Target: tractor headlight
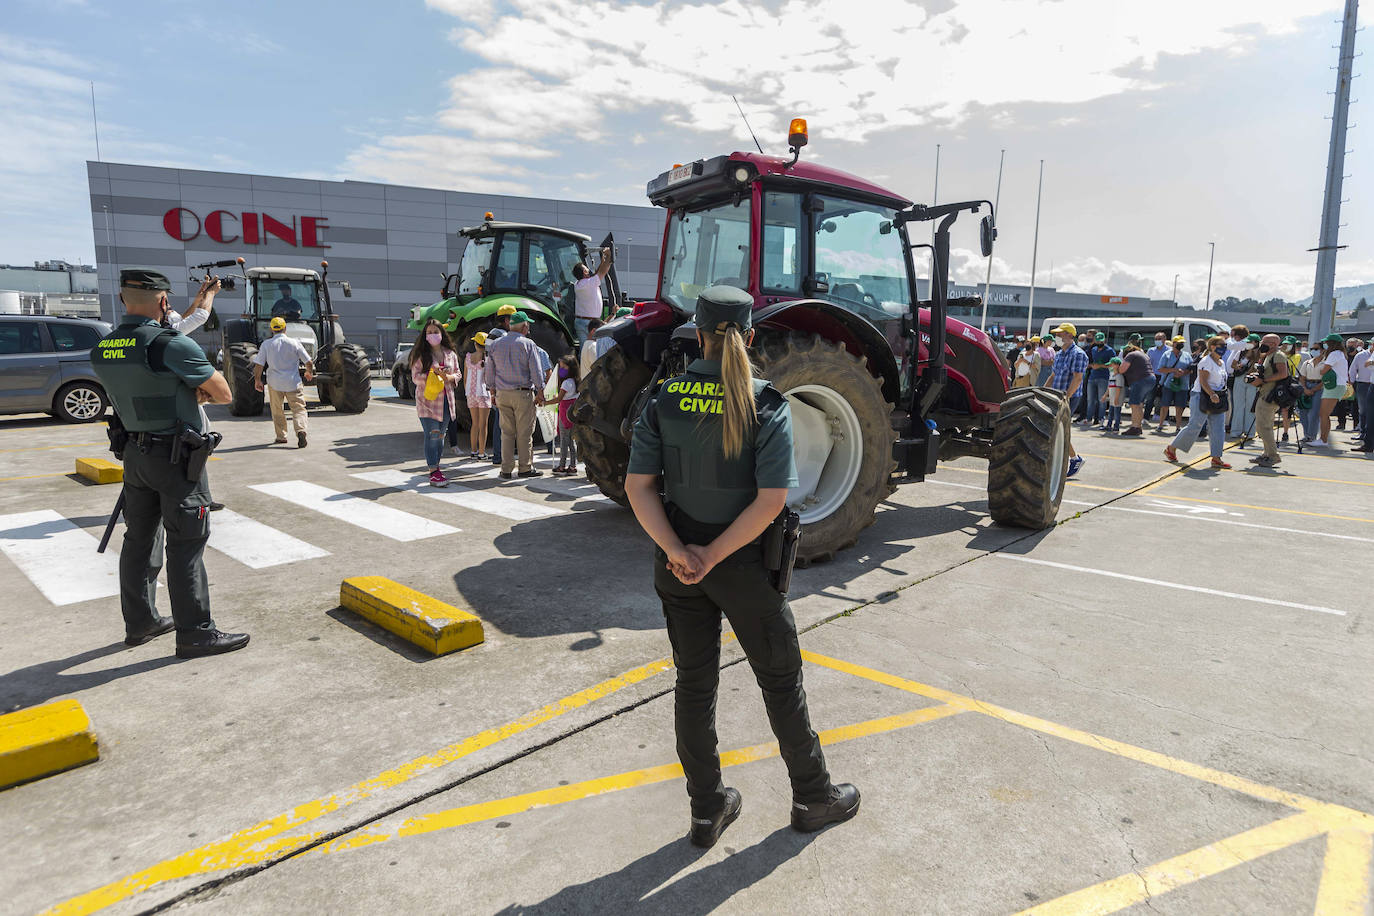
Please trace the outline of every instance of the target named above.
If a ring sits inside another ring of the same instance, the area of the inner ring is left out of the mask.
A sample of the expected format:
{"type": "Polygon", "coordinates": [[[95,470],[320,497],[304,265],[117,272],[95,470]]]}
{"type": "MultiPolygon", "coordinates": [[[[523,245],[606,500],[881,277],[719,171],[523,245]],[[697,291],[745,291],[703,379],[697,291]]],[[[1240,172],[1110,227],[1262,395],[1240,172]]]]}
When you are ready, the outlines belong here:
{"type": "Polygon", "coordinates": [[[754,169],[750,166],[741,164],[736,166],[731,173],[732,180],[738,185],[742,187],[748,185],[754,176],[754,169]]]}

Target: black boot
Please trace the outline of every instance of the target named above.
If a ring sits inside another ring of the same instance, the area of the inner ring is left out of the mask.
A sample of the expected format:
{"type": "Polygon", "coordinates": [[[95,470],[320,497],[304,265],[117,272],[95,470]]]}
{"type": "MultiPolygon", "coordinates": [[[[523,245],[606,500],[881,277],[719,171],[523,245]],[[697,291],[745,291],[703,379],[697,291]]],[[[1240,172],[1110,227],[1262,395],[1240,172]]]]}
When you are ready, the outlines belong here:
{"type": "Polygon", "coordinates": [[[247,645],[250,638],[248,634],[233,634],[221,632],[212,625],[206,629],[198,628],[191,630],[178,630],[176,656],[180,658],[193,658],[227,653],[241,648],[247,645]]]}
{"type": "Polygon", "coordinates": [[[157,617],[154,626],[138,634],[126,633],[125,643],[129,646],[140,646],[161,635],[168,632],[174,628],[174,620],[169,617],[157,617]]]}
{"type": "Polygon", "coordinates": [[[725,803],[721,810],[710,818],[700,818],[693,816],[690,833],[690,840],[693,845],[703,848],[711,848],[729,824],[737,818],[742,808],[742,797],[735,788],[726,788],[724,792],[725,796],[725,803]]]}
{"type": "Polygon", "coordinates": [[[794,830],[801,832],[814,832],[832,824],[841,823],[853,817],[858,811],[860,803],[860,792],[853,784],[842,783],[830,786],[829,795],[826,801],[807,804],[794,802],[792,811],[791,824],[794,830]]]}

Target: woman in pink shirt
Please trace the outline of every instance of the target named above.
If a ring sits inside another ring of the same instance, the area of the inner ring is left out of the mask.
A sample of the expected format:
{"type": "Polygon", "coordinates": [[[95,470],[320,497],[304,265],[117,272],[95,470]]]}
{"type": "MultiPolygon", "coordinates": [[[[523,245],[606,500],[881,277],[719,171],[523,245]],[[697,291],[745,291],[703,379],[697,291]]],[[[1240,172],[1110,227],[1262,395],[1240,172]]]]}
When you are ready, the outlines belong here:
{"type": "Polygon", "coordinates": [[[487,334],[479,331],[473,339],[474,350],[465,357],[465,396],[471,415],[470,438],[471,453],[474,459],[487,459],[491,457],[487,449],[488,422],[493,405],[493,399],[484,379],[487,334]]]}
{"type": "Polygon", "coordinates": [[[431,319],[415,342],[410,355],[410,365],[418,415],[424,434],[424,448],[425,458],[430,470],[430,485],[443,488],[448,482],[440,467],[445,433],[455,413],[455,391],[462,379],[459,361],[447,333],[440,323],[431,319]],[[443,385],[433,399],[426,398],[426,388],[432,370],[443,385]]]}
{"type": "Polygon", "coordinates": [[[1049,347],[1044,338],[1033,338],[1038,344],[1037,353],[1040,358],[1041,365],[1036,383],[1037,386],[1044,386],[1052,371],[1056,351],[1049,347]]]}

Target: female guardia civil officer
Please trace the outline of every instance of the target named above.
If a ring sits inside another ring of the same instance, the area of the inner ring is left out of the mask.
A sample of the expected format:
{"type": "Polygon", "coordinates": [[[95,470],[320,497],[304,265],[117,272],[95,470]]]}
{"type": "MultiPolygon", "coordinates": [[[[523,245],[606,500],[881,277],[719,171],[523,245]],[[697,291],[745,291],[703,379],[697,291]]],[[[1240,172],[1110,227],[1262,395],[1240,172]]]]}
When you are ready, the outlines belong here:
{"type": "Polygon", "coordinates": [[[797,631],[787,602],[764,569],[760,536],[784,507],[788,489],[797,484],[790,413],[786,399],[765,381],[753,379],[746,346],[751,342],[752,296],[733,287],[716,286],[703,291],[697,301],[696,326],[703,353],[683,375],[667,380],[636,423],[625,489],[639,523],[656,543],[653,583],[662,602],[677,672],[674,703],[677,746],[691,802],[691,842],[709,848],[742,809],[739,791],[723,786],[715,726],[722,613],[727,616],[756,677],[793,786],[792,828],[808,833],[856,815],[861,797],[853,784],[832,784],[807,709],[797,631]]]}

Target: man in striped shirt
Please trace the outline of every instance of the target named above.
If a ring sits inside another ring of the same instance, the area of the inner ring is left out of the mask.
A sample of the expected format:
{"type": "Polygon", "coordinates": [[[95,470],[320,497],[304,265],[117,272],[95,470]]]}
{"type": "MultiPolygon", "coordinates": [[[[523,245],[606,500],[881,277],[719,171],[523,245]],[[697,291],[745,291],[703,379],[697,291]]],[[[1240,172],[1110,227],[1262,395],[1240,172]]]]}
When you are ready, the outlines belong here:
{"type": "Polygon", "coordinates": [[[543,473],[533,467],[533,435],[536,407],[544,402],[543,395],[545,376],[537,345],[529,338],[530,318],[523,312],[516,312],[510,319],[510,333],[488,344],[485,372],[487,386],[494,392],[500,419],[502,447],[501,479],[511,479],[518,451],[520,478],[540,477],[543,473]]]}

